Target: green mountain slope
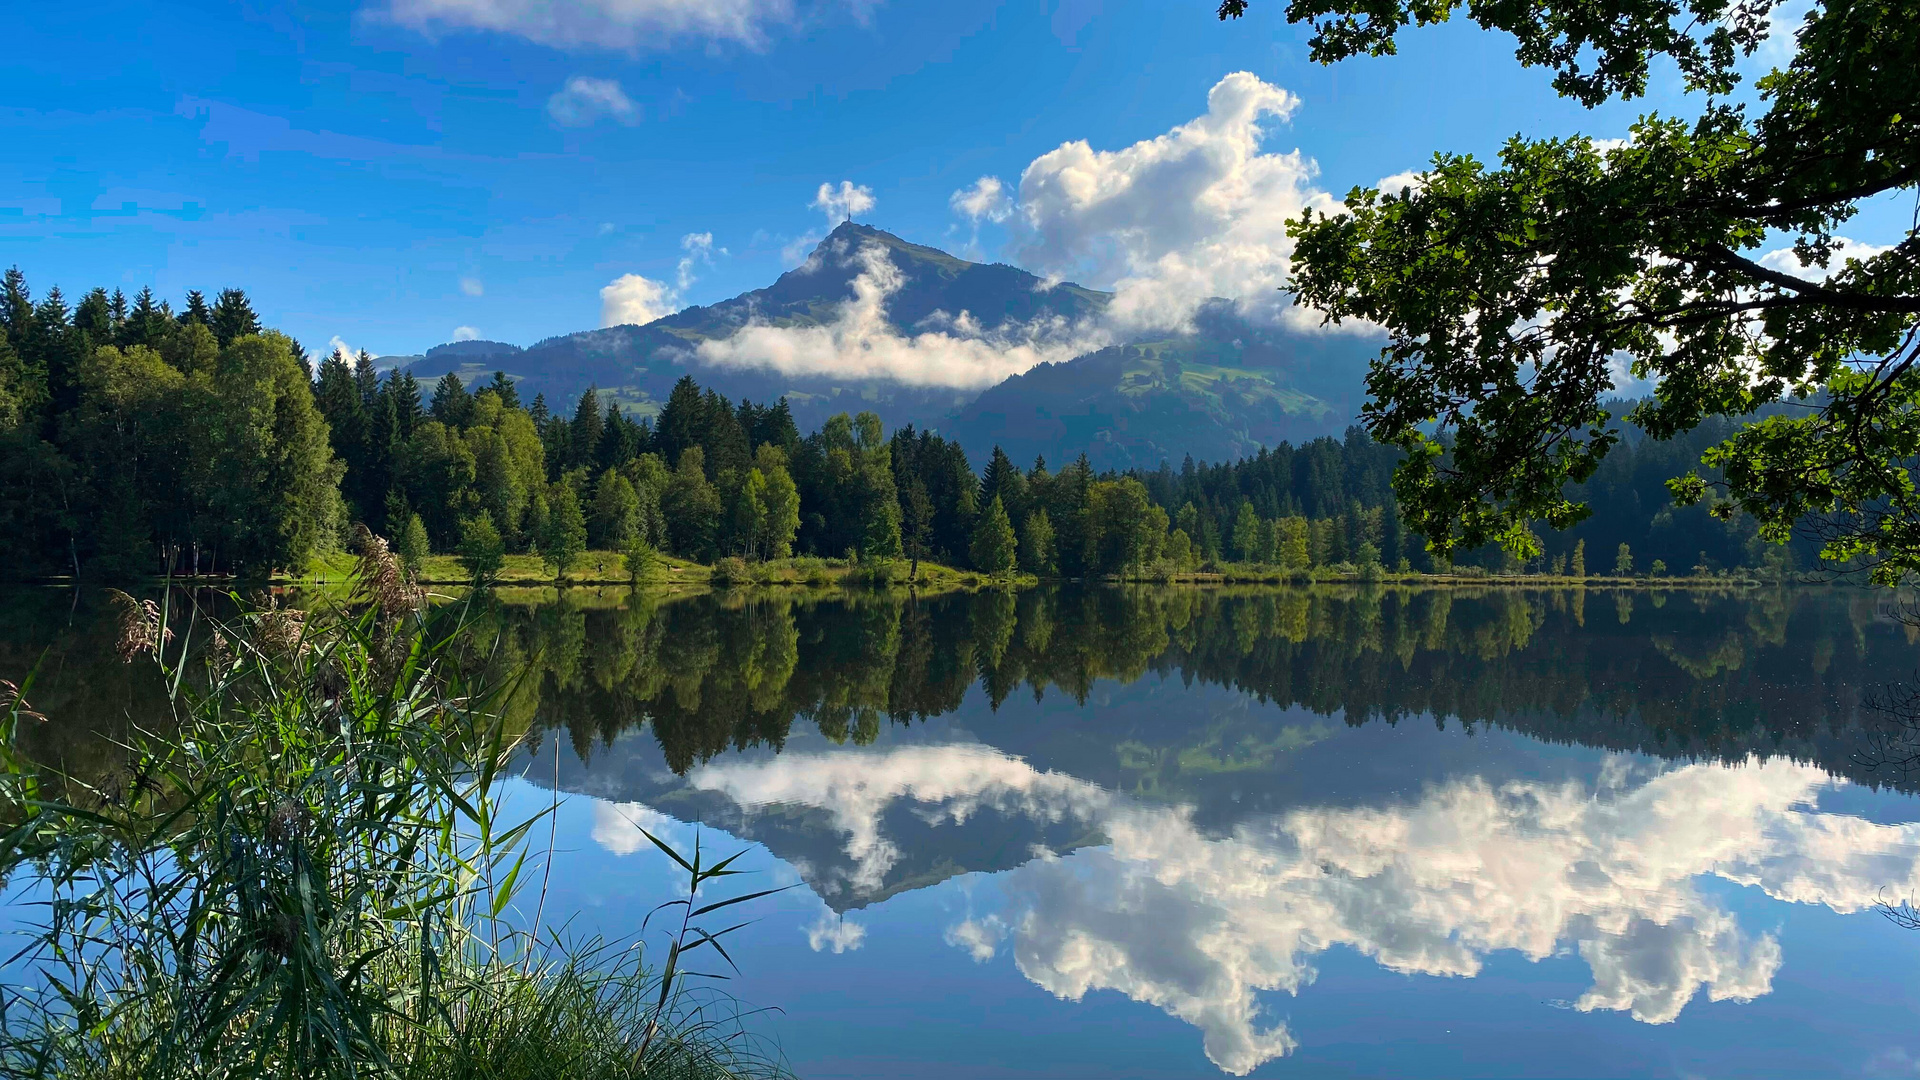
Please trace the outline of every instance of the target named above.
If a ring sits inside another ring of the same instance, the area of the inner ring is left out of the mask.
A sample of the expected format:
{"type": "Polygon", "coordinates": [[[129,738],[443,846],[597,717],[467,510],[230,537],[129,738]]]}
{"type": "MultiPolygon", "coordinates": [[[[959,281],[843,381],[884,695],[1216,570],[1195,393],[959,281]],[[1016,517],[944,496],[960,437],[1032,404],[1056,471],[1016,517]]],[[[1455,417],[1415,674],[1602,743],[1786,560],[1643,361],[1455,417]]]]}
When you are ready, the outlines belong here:
{"type": "Polygon", "coordinates": [[[404,361],[423,380],[454,372],[470,379],[500,368],[521,379],[524,397],[540,392],[560,408],[591,384],[638,416],[654,415],[679,377],[689,374],[733,400],[788,398],[803,429],[837,412],[872,408],[891,426],[912,423],[949,432],[980,457],[997,442],[1025,458],[1044,453],[1053,462],[1086,450],[1100,467],[1151,466],[1186,455],[1215,460],[1251,452],[1264,444],[1340,431],[1354,414],[1367,347],[1345,339],[1260,328],[1239,317],[1226,301],[1212,302],[1195,318],[1195,333],[1136,341],[1034,369],[984,391],[911,385],[888,379],[787,375],[770,369],[711,365],[697,354],[701,342],[727,339],[747,326],[823,327],[841,318],[874,246],[883,249],[898,279],[884,300],[887,322],[909,336],[966,311],[979,326],[1023,325],[1090,326],[1098,323],[1112,295],[1070,283],[1051,284],[1011,265],[975,263],[850,221],[833,230],[802,266],[781,275],[773,284],[710,306],[692,307],[642,326],[617,326],[547,339],[523,350],[491,342],[457,342],[404,361]]]}

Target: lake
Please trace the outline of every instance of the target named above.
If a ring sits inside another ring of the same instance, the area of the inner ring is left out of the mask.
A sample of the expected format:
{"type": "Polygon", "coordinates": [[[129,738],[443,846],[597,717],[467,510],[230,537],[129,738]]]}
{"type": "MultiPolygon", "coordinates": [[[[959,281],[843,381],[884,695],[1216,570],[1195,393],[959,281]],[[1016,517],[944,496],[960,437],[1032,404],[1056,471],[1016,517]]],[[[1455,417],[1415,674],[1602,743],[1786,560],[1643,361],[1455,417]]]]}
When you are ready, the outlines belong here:
{"type": "MultiPolygon", "coordinates": [[[[747,906],[728,992],[757,1013],[748,1021],[804,1077],[1912,1076],[1920,1065],[1920,936],[1885,919],[1878,905],[1920,893],[1920,780],[1876,761],[1874,695],[1915,671],[1915,637],[1875,593],[1839,588],[1733,591],[1063,588],[947,596],[629,598],[623,591],[572,590],[560,602],[492,604],[480,624],[523,678],[512,699],[513,722],[528,733],[514,800],[526,810],[559,800],[545,910],[574,933],[631,936],[675,882],[641,831],[743,857],[745,888],[795,887],[747,906]]],[[[35,751],[80,769],[112,767],[111,731],[155,702],[139,674],[112,661],[94,599],[42,589],[9,594],[0,657],[10,675],[47,650],[35,706],[55,717],[35,751]]]]}

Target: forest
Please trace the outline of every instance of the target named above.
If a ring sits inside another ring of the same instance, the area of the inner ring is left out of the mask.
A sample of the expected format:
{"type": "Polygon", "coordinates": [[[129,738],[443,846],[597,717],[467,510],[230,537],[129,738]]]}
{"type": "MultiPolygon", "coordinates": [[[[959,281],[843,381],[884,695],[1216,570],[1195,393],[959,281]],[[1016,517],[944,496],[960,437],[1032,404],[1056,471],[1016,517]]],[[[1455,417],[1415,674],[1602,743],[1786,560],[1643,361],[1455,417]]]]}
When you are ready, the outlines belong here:
{"type": "MultiPolygon", "coordinates": [[[[589,549],[754,561],[805,555],[856,560],[923,559],[989,573],[1090,576],[1250,562],[1293,571],[1442,570],[1400,521],[1390,483],[1400,453],[1351,427],[1343,437],[1272,447],[1239,462],[1162,464],[1156,472],[1096,473],[1086,461],[1019,464],[995,447],[978,472],[959,443],[911,425],[888,433],[875,413],[840,414],[803,436],[785,403],[731,402],[684,376],[654,416],[637,420],[590,388],[572,402],[525,401],[505,374],[467,384],[450,374],[428,389],[403,370],[382,372],[370,354],[311,356],[291,337],[263,328],[243,291],[190,292],[178,311],[145,288],[133,297],[96,287],[71,306],[57,287],[36,300],[17,267],[0,284],[0,511],[0,565],[8,576],[94,578],[296,570],[341,545],[355,522],[391,539],[404,554],[458,553],[482,567],[508,553],[537,553],[558,571],[589,549]]],[[[1792,551],[1761,544],[1749,519],[1717,520],[1705,506],[1674,509],[1664,485],[1730,432],[1734,421],[1718,421],[1664,443],[1629,435],[1574,497],[1591,501],[1594,515],[1570,531],[1544,537],[1543,556],[1520,565],[1496,548],[1461,556],[1458,565],[1516,572],[1659,574],[1791,566],[1792,551]]]]}

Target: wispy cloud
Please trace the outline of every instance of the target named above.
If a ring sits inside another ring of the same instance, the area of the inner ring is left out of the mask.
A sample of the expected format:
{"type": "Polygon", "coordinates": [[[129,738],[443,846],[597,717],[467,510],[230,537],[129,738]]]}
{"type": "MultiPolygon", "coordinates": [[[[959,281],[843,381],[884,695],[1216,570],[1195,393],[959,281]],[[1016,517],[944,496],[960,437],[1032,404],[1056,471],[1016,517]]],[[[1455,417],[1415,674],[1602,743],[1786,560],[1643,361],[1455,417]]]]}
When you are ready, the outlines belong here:
{"type": "Polygon", "coordinates": [[[855,21],[863,21],[875,0],[644,0],[390,0],[384,15],[395,22],[428,33],[466,30],[505,33],[551,46],[625,50],[667,47],[686,41],[729,42],[752,48],[765,48],[774,30],[795,28],[838,11],[848,12],[855,21]]]}
{"type": "Polygon", "coordinates": [[[641,109],[626,93],[616,80],[574,75],[564,86],[547,100],[547,112],[554,122],[564,127],[587,127],[605,119],[629,126],[639,123],[642,118],[641,109]]]}

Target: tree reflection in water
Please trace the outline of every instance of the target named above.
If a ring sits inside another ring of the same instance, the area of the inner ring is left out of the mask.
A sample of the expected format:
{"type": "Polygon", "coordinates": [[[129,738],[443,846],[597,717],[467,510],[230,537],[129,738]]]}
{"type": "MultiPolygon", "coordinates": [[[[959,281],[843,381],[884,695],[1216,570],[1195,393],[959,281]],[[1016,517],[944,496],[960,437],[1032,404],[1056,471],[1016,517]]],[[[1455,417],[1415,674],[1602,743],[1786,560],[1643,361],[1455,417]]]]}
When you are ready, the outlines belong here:
{"type": "MultiPolygon", "coordinates": [[[[1772,930],[1743,927],[1708,881],[1845,913],[1920,893],[1920,826],[1879,824],[1819,808],[1838,776],[1912,791],[1907,773],[1878,774],[1860,750],[1874,723],[1862,700],[1911,667],[1912,631],[1883,615],[1874,594],[1810,589],[1737,593],[1344,588],[1282,590],[1066,588],[920,598],[881,593],[832,598],[730,594],[673,599],[576,590],[544,605],[492,600],[480,628],[525,677],[512,707],[536,755],[564,746],[563,786],[600,795],[593,837],[612,852],[641,850],[636,823],[699,819],[762,842],[797,868],[831,911],[842,912],[967,871],[999,871],[1004,905],[946,925],[947,942],[980,960],[1008,951],[1026,978],[1063,999],[1114,989],[1195,1026],[1213,1063],[1236,1075],[1291,1051],[1297,1036],[1262,1012],[1261,993],[1308,987],[1319,955],[1342,945],[1393,971],[1469,978],[1500,950],[1534,959],[1577,954],[1592,980],[1571,1006],[1667,1023],[1694,999],[1747,1000],[1771,992],[1784,955],[1772,930]],[[1495,766],[1490,739],[1459,760],[1422,764],[1335,798],[1323,778],[1362,751],[1375,772],[1436,751],[1434,724],[1633,754],[1588,754],[1560,774],[1495,766]],[[1343,732],[1370,737],[1361,749],[1333,749],[1343,732]],[[941,726],[964,710],[967,731],[941,726]]],[[[81,734],[137,715],[144,691],[90,656],[87,633],[63,633],[39,706],[93,721],[35,733],[43,751],[111,770],[111,753],[81,734]]],[[[824,917],[808,932],[816,950],[860,947],[860,926],[824,917]]],[[[58,623],[58,612],[0,639],[9,663],[34,655],[26,627],[58,623]]]]}

